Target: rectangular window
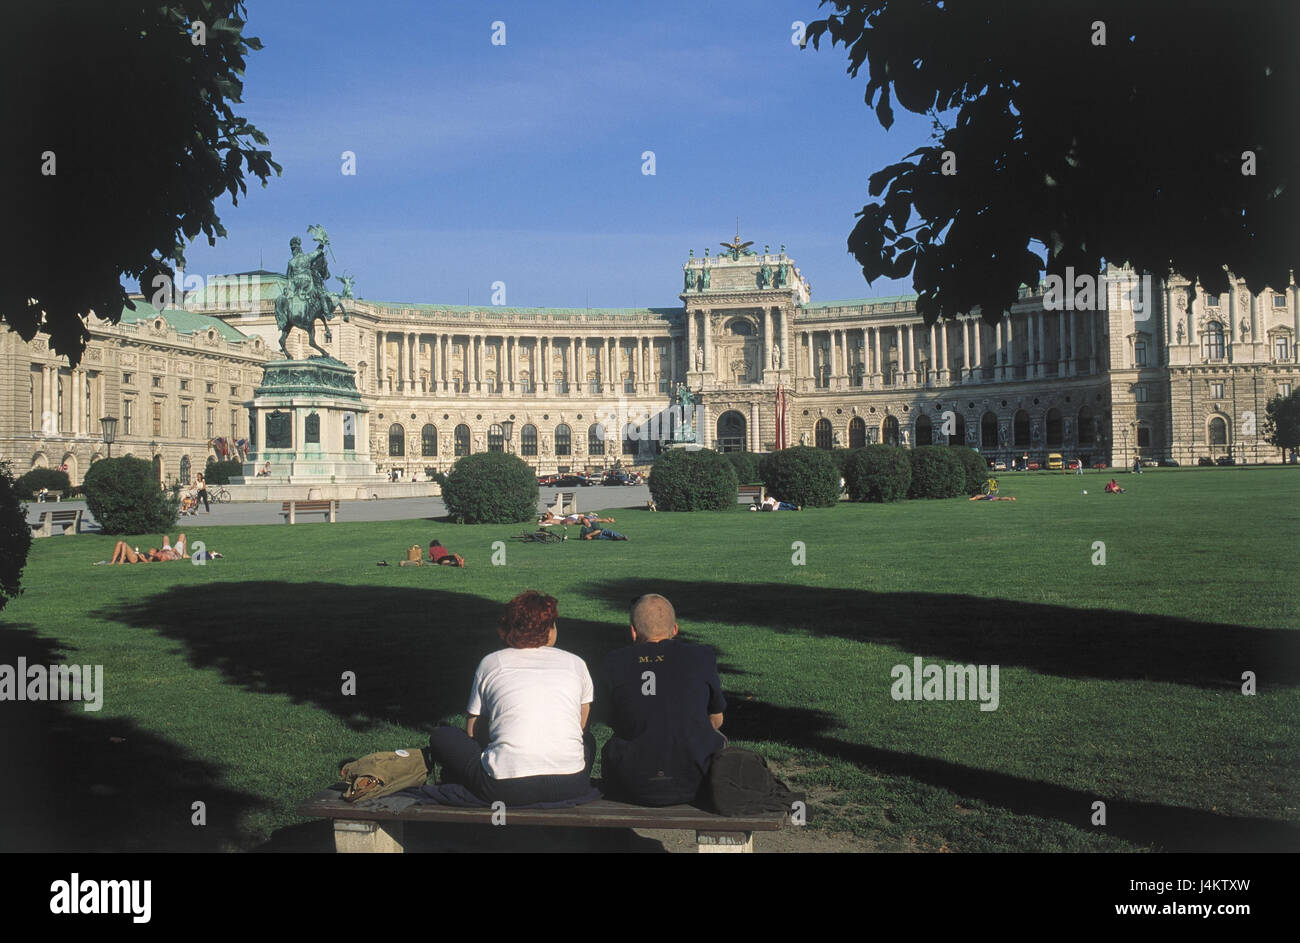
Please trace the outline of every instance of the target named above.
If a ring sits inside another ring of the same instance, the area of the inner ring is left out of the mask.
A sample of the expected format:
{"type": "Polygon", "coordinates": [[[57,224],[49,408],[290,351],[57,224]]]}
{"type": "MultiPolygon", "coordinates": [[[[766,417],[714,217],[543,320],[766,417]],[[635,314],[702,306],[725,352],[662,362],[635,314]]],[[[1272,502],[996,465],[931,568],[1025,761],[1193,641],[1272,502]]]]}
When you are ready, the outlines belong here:
{"type": "Polygon", "coordinates": [[[124,373],[123,376],[122,381],[124,385],[134,385],[134,378],[132,373],[124,373]]]}
{"type": "Polygon", "coordinates": [[[123,401],[123,415],[122,420],[123,430],[123,435],[126,436],[133,434],[133,400],[128,399],[123,401]]]}
{"type": "Polygon", "coordinates": [[[1147,356],[1146,343],[1143,341],[1137,341],[1135,344],[1135,366],[1139,367],[1143,367],[1147,366],[1147,356]]]}
{"type": "Polygon", "coordinates": [[[1278,383],[1278,395],[1281,397],[1286,398],[1291,396],[1292,387],[1290,383],[1278,383]]]}
{"type": "Polygon", "coordinates": [[[1272,297],[1272,306],[1277,309],[1285,309],[1287,305],[1286,295],[1284,294],[1274,293],[1272,297]]]}
{"type": "Polygon", "coordinates": [[[666,393],[670,392],[670,381],[666,378],[661,378],[659,381],[659,393],[666,393]]]}
{"type": "Polygon", "coordinates": [[[230,432],[233,437],[238,437],[239,435],[238,429],[239,429],[238,415],[239,411],[236,409],[230,409],[230,432]]]}
{"type": "Polygon", "coordinates": [[[215,383],[206,383],[206,392],[209,394],[215,394],[215,383]]]}
{"type": "Polygon", "coordinates": [[[239,394],[238,390],[238,386],[234,385],[230,385],[230,395],[233,397],[237,397],[239,394]]]}
{"type": "Polygon", "coordinates": [[[188,391],[190,388],[190,381],[185,379],[180,379],[180,391],[188,391]]]}
{"type": "Polygon", "coordinates": [[[600,394],[600,382],[596,379],[589,380],[589,392],[595,394],[600,394]]]}
{"type": "Polygon", "coordinates": [[[1205,302],[1208,307],[1216,308],[1220,306],[1220,296],[1217,294],[1207,294],[1205,297],[1205,302]]]}
{"type": "Polygon", "coordinates": [[[1275,337],[1275,358],[1278,360],[1289,360],[1289,339],[1284,336],[1275,337]]]}
{"type": "Polygon", "coordinates": [[[152,428],[153,430],[152,435],[158,437],[162,437],[162,402],[156,399],[153,403],[152,428]]]}
{"type": "Polygon", "coordinates": [[[215,409],[212,407],[206,407],[206,437],[210,439],[214,437],[215,433],[215,417],[214,419],[215,409]]]}
{"type": "Polygon", "coordinates": [[[1210,383],[1211,393],[1211,397],[1215,399],[1219,399],[1223,398],[1223,383],[1210,383]]]}
{"type": "Polygon", "coordinates": [[[152,386],[155,388],[161,388],[163,385],[163,378],[160,376],[152,376],[152,386]]]}
{"type": "Polygon", "coordinates": [[[1147,389],[1145,385],[1136,385],[1134,389],[1135,402],[1140,403],[1144,403],[1148,401],[1147,389]]]}
{"type": "Polygon", "coordinates": [[[183,403],[180,407],[180,434],[182,438],[188,438],[189,434],[189,414],[190,406],[183,403]]]}

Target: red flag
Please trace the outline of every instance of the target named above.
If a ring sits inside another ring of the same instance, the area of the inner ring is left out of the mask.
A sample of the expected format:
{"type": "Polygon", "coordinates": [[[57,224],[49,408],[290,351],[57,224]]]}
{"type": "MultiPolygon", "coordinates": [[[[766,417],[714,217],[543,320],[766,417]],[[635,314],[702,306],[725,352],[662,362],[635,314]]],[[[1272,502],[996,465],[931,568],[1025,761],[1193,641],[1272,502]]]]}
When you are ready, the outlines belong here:
{"type": "Polygon", "coordinates": [[[776,393],[776,409],[775,448],[779,450],[785,447],[785,426],[786,422],[785,407],[786,409],[784,389],[779,383],[776,393]]]}

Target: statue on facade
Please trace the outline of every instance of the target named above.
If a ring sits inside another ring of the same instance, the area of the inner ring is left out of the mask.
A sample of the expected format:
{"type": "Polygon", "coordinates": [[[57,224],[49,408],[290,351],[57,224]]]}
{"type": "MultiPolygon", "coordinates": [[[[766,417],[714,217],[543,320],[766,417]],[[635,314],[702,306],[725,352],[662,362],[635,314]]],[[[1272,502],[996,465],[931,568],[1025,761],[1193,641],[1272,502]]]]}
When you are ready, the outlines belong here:
{"type": "Polygon", "coordinates": [[[674,431],[674,440],[681,442],[695,442],[696,438],[694,429],[695,399],[694,395],[685,384],[679,384],[676,391],[676,395],[681,415],[680,423],[674,431]]]}
{"type": "Polygon", "coordinates": [[[780,369],[781,361],[781,349],[779,344],[775,343],[774,342],[772,350],[772,369],[780,369]]]}
{"type": "Polygon", "coordinates": [[[705,263],[705,267],[700,270],[697,283],[700,291],[706,290],[710,288],[711,274],[710,268],[708,264],[708,257],[706,249],[705,263]]]}
{"type": "Polygon", "coordinates": [[[758,275],[758,284],[759,288],[767,288],[772,286],[773,278],[773,272],[772,268],[765,258],[760,268],[758,275]]]}
{"type": "Polygon", "coordinates": [[[696,276],[694,270],[688,267],[684,273],[684,291],[690,291],[696,287],[696,276]]]}
{"type": "Polygon", "coordinates": [[[704,370],[704,351],[702,346],[697,346],[695,354],[695,369],[698,373],[704,370]]]}
{"type": "Polygon", "coordinates": [[[1239,327],[1241,340],[1244,344],[1249,334],[1250,327],[1248,319],[1244,318],[1240,321],[1239,327]]]}
{"type": "Polygon", "coordinates": [[[1181,319],[1177,322],[1176,329],[1176,342],[1181,345],[1184,341],[1185,333],[1184,325],[1181,319]]]}
{"type": "Polygon", "coordinates": [[[286,358],[291,358],[285,343],[292,328],[297,327],[307,332],[310,346],[328,358],[328,352],[317,344],[314,335],[314,325],[317,320],[322,322],[326,343],[333,340],[327,323],[336,307],[343,311],[344,322],[349,320],[348,314],[336,296],[326,290],[325,281],[330,277],[324,251],[330,242],[324,227],[312,226],[307,230],[317,243],[317,248],[311,253],[302,252],[300,237],[295,236],[290,240],[291,257],[286,270],[287,283],[280,296],[275,299],[274,306],[277,325],[281,330],[280,347],[286,358]]]}
{"type": "Polygon", "coordinates": [[[806,447],[809,443],[809,434],[805,429],[800,435],[800,445],[806,447]]]}

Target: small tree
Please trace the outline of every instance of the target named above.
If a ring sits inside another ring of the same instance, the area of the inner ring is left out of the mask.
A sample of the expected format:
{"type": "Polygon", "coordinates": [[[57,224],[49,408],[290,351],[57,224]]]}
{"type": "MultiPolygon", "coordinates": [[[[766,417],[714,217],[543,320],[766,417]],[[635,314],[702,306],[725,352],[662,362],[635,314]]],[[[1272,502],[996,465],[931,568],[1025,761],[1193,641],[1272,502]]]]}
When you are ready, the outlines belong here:
{"type": "Polygon", "coordinates": [[[205,467],[204,476],[206,483],[210,485],[224,485],[229,484],[231,478],[243,475],[243,464],[238,461],[219,461],[209,458],[205,467]]]}
{"type": "Polygon", "coordinates": [[[153,463],[133,457],[97,460],[87,471],[83,486],[88,508],[107,534],[132,534],[163,533],[176,522],[178,509],[177,498],[159,487],[153,463]]]}
{"type": "Polygon", "coordinates": [[[442,481],[442,498],[450,516],[459,523],[516,523],[536,520],[539,488],[531,467],[519,457],[499,452],[482,452],[460,458],[442,481]]]}
{"type": "Polygon", "coordinates": [[[715,511],[726,510],[735,506],[738,486],[738,478],[735,467],[728,457],[709,449],[690,450],[672,449],[658,456],[651,470],[648,482],[651,495],[657,508],[664,511],[715,511]]]}
{"type": "Polygon", "coordinates": [[[910,498],[933,499],[951,498],[962,494],[966,481],[965,470],[949,446],[919,446],[910,452],[912,477],[909,493],[910,498]]]}
{"type": "Polygon", "coordinates": [[[901,500],[907,496],[912,476],[911,464],[907,450],[899,446],[884,444],[875,444],[855,451],[845,466],[846,484],[851,500],[862,502],[889,502],[901,500]]]}
{"type": "Polygon", "coordinates": [[[70,480],[67,473],[58,469],[44,468],[34,468],[19,477],[14,483],[14,489],[19,498],[31,499],[43,488],[53,491],[61,491],[66,495],[71,489],[70,480]]]}
{"type": "Polygon", "coordinates": [[[1288,461],[1287,453],[1291,452],[1290,461],[1297,461],[1296,451],[1300,449],[1300,397],[1294,392],[1286,397],[1277,396],[1266,404],[1266,415],[1263,425],[1264,437],[1266,441],[1283,451],[1283,463],[1288,461]]]}
{"type": "Polygon", "coordinates": [[[8,463],[0,463],[0,611],[8,601],[21,593],[21,578],[32,540],[31,531],[15,491],[15,485],[8,463]]]}
{"type": "Polygon", "coordinates": [[[760,467],[763,482],[770,494],[780,500],[805,507],[831,507],[838,501],[840,492],[840,474],[838,465],[827,450],[804,446],[796,446],[771,453],[762,460],[760,467]]]}

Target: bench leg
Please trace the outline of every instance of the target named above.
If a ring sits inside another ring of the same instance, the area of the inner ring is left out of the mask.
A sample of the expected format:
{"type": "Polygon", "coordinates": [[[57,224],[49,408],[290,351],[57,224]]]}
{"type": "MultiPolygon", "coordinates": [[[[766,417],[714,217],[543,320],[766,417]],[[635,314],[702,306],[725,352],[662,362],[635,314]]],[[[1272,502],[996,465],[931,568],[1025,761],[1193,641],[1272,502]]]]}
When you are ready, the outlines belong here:
{"type": "Polygon", "coordinates": [[[753,853],[753,831],[735,832],[716,832],[697,830],[696,834],[697,848],[697,853],[753,853]]]}
{"type": "Polygon", "coordinates": [[[401,820],[387,823],[376,821],[360,821],[336,819],[334,823],[334,835],[336,853],[404,853],[404,824],[401,820]]]}

